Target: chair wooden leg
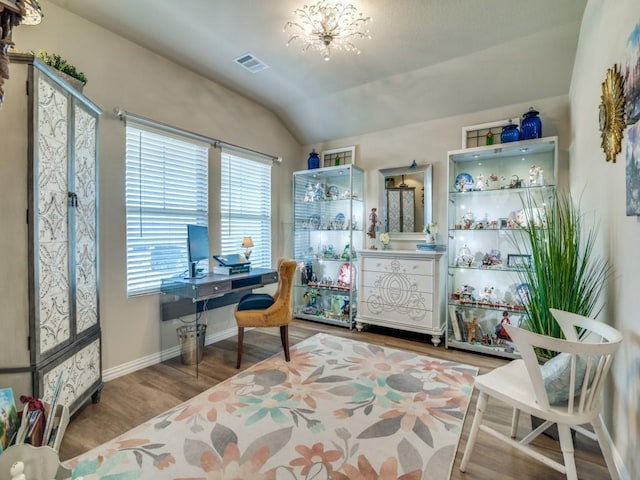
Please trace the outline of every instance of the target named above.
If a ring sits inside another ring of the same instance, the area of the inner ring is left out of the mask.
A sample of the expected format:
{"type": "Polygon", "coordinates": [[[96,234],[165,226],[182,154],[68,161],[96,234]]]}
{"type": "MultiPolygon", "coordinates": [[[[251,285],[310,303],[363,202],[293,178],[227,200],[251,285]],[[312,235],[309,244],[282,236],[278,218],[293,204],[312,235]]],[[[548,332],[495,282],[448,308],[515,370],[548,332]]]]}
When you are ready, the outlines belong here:
{"type": "Polygon", "coordinates": [[[516,438],[517,434],[517,430],[519,421],[520,414],[520,410],[514,407],[513,412],[512,419],[511,430],[510,434],[511,438],[516,438]]]}
{"type": "Polygon", "coordinates": [[[481,423],[484,412],[485,412],[488,401],[488,397],[484,392],[480,392],[477,403],[476,411],[463,456],[459,469],[463,472],[465,472],[473,450],[481,423]]]}
{"type": "Polygon", "coordinates": [[[574,456],[574,446],[570,427],[565,424],[557,424],[558,431],[560,439],[560,444],[563,455],[565,470],[566,468],[566,474],[567,480],[576,480],[578,479],[574,456]]]}
{"type": "Polygon", "coordinates": [[[619,480],[619,475],[613,458],[613,454],[611,446],[611,439],[602,422],[602,419],[598,415],[591,423],[595,433],[612,480],[619,480]]]}
{"type": "Polygon", "coordinates": [[[285,359],[288,363],[290,360],[289,346],[288,329],[288,325],[285,325],[280,327],[280,332],[281,340],[285,356],[285,359]]]}
{"type": "Polygon", "coordinates": [[[243,345],[244,327],[238,327],[238,337],[237,358],[237,364],[235,368],[240,369],[241,364],[242,352],[243,345]]]}

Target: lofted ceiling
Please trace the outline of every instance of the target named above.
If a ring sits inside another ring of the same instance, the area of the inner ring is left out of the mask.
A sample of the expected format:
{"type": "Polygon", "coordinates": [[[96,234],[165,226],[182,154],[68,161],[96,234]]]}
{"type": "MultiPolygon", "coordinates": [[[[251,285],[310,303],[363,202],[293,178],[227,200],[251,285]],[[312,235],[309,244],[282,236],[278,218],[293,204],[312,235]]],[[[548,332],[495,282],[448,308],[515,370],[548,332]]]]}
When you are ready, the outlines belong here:
{"type": "Polygon", "coordinates": [[[354,0],[350,2],[374,21],[368,25],[373,39],[359,40],[360,55],[346,52],[333,52],[329,62],[325,62],[319,53],[302,51],[298,43],[285,47],[288,36],[282,29],[294,10],[311,1],[299,0],[51,0],[49,1],[262,104],[277,114],[301,144],[313,144],[409,124],[538,99],[568,94],[581,20],[587,0],[354,0]],[[253,74],[235,63],[234,59],[249,52],[270,67],[253,74]]]}

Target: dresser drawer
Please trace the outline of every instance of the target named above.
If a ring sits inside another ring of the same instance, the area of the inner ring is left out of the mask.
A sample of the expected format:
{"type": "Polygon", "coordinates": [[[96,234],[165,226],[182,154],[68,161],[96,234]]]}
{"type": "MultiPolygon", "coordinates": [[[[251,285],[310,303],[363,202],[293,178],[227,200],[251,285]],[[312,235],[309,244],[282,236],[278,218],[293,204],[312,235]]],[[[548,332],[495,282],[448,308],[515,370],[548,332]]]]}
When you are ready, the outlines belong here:
{"type": "Polygon", "coordinates": [[[361,289],[368,287],[391,291],[415,291],[425,293],[434,293],[434,278],[431,276],[423,276],[412,274],[407,274],[399,271],[379,272],[375,272],[367,271],[361,281],[361,289]]]}
{"type": "Polygon", "coordinates": [[[434,261],[429,259],[415,261],[417,260],[403,259],[378,258],[367,257],[363,259],[363,270],[370,272],[393,272],[427,276],[433,276],[434,270],[434,261]]]}

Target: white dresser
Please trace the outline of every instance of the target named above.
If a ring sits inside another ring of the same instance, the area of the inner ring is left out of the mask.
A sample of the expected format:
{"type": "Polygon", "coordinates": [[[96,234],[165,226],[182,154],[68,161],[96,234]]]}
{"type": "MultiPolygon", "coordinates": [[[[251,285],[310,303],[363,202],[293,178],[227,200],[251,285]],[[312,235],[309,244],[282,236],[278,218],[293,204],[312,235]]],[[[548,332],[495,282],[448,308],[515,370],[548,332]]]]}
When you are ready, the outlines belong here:
{"type": "Polygon", "coordinates": [[[442,252],[407,251],[402,250],[359,250],[358,295],[358,306],[356,318],[356,326],[360,331],[365,324],[371,324],[432,335],[432,343],[436,346],[440,343],[445,323],[444,301],[442,297],[445,293],[445,257],[442,252]]]}

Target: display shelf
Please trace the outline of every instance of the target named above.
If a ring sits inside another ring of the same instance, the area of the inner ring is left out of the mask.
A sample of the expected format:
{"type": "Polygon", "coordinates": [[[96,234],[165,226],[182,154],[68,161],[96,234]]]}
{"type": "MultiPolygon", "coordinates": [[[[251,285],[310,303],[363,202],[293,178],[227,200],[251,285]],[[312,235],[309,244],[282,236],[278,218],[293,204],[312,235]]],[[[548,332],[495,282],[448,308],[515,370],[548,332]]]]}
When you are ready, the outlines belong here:
{"type": "Polygon", "coordinates": [[[356,271],[356,251],[362,247],[365,227],[363,194],[364,182],[364,171],[352,164],[294,172],[293,176],[294,188],[294,256],[300,267],[294,285],[293,305],[295,317],[349,327],[353,326],[357,298],[355,285],[356,271]]]}
{"type": "Polygon", "coordinates": [[[519,281],[519,273],[531,260],[527,247],[527,240],[521,228],[528,221],[534,221],[544,225],[543,213],[524,211],[524,207],[531,199],[542,207],[554,198],[557,181],[557,137],[538,139],[453,151],[448,154],[448,194],[447,233],[448,239],[447,324],[445,336],[447,346],[495,355],[516,358],[518,354],[500,329],[503,319],[519,325],[523,322],[528,292],[527,285],[519,281]]]}

